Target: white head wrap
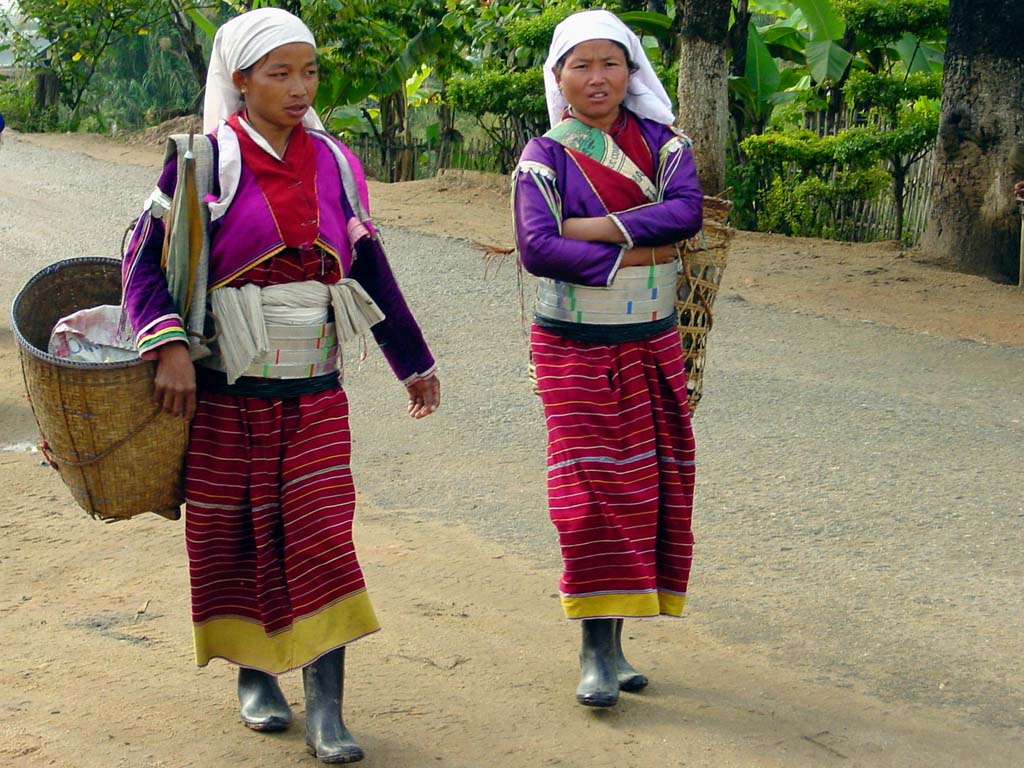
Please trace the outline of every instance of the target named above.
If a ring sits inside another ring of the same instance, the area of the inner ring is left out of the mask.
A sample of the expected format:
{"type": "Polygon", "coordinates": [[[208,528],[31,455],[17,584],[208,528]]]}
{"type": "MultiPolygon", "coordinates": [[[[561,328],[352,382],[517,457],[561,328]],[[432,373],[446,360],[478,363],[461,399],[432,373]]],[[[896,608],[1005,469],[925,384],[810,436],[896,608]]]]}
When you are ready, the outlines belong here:
{"type": "Polygon", "coordinates": [[[591,10],[573,14],[557,25],[544,67],[544,80],[549,116],[552,127],[560,121],[568,103],[558,88],[554,68],[560,58],[577,45],[590,40],[606,39],[621,43],[629,53],[629,57],[638,70],[630,75],[624,105],[637,115],[670,126],[675,119],[671,109],[671,102],[664,87],[658,79],[638,37],[614,14],[605,10],[591,10]]]}
{"type": "MultiPolygon", "coordinates": [[[[308,27],[297,17],[282,9],[269,7],[249,11],[231,19],[218,29],[212,48],[205,89],[203,120],[203,133],[212,133],[221,122],[237,111],[242,105],[241,94],[232,81],[234,71],[248,68],[274,49],[290,43],[307,43],[316,48],[315,39],[308,27]]],[[[323,124],[311,107],[303,117],[303,124],[308,128],[323,129],[323,124]]]]}

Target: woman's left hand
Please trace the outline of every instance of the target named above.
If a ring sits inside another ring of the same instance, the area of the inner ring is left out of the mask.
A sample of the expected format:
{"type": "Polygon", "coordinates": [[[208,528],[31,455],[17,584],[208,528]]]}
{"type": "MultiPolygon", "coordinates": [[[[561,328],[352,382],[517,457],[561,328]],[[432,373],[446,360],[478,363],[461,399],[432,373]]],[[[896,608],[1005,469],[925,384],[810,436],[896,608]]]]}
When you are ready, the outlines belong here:
{"type": "Polygon", "coordinates": [[[419,419],[427,416],[434,412],[440,405],[440,383],[436,374],[427,378],[417,380],[407,385],[407,390],[409,394],[408,413],[414,418],[419,419]]]}

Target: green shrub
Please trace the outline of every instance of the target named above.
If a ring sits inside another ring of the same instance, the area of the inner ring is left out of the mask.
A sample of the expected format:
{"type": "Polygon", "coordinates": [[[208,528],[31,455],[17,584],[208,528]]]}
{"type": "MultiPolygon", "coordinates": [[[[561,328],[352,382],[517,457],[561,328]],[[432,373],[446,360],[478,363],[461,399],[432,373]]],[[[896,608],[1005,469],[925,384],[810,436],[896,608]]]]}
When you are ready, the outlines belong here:
{"type": "Polygon", "coordinates": [[[891,177],[880,168],[875,167],[863,169],[846,169],[837,171],[828,181],[815,176],[799,180],[794,177],[776,176],[762,198],[762,206],[757,215],[758,230],[796,236],[847,240],[853,237],[853,222],[849,217],[840,215],[858,202],[872,200],[888,189],[891,177]]]}
{"type": "Polygon", "coordinates": [[[37,106],[35,101],[34,82],[30,80],[20,82],[12,78],[0,83],[0,109],[8,126],[19,131],[30,133],[52,131],[58,127],[58,116],[55,108],[44,108],[37,106]]]}
{"type": "Polygon", "coordinates": [[[860,129],[845,131],[835,136],[819,136],[808,130],[790,129],[748,137],[741,144],[748,163],[732,170],[736,208],[747,210],[746,221],[736,221],[739,226],[755,223],[758,230],[797,236],[849,239],[852,235],[852,221],[846,214],[858,203],[874,200],[890,186],[892,177],[879,166],[885,146],[882,132],[860,129]]]}
{"type": "Polygon", "coordinates": [[[523,71],[481,70],[472,74],[453,78],[448,85],[448,93],[451,104],[456,108],[478,117],[488,114],[506,114],[542,120],[547,116],[542,70],[538,67],[523,71]]]}

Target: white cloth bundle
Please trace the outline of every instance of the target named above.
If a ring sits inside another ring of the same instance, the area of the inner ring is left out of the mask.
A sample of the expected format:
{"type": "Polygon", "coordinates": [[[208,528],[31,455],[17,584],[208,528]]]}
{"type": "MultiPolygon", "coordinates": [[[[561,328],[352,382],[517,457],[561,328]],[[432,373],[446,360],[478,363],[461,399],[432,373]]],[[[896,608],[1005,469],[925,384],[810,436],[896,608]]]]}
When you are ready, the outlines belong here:
{"type": "Polygon", "coordinates": [[[345,278],[334,284],[328,285],[315,281],[296,282],[260,288],[251,284],[238,288],[219,288],[211,294],[212,309],[218,324],[218,346],[229,384],[234,383],[257,357],[267,353],[269,345],[267,326],[323,325],[327,320],[327,308],[332,307],[339,344],[362,337],[377,323],[385,318],[384,313],[356,280],[345,278]]]}
{"type": "Polygon", "coordinates": [[[122,319],[123,311],[122,306],[103,305],[80,310],[60,319],[52,330],[48,345],[49,355],[82,363],[105,363],[137,360],[139,356],[134,339],[134,332],[126,318],[122,319]]]}

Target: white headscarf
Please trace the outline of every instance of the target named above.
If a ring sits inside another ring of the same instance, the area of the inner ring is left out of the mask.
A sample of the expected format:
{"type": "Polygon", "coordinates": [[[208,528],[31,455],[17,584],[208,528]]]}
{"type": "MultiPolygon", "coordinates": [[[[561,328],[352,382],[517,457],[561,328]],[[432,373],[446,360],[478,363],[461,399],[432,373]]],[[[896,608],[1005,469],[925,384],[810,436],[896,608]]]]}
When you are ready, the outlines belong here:
{"type": "Polygon", "coordinates": [[[671,101],[653,69],[638,37],[614,14],[605,10],[592,10],[572,14],[556,26],[544,69],[544,80],[549,116],[552,127],[560,121],[568,103],[558,88],[554,68],[560,58],[577,45],[591,40],[606,39],[622,44],[629,53],[629,57],[638,70],[630,75],[624,105],[638,116],[650,119],[662,124],[671,125],[675,118],[671,110],[671,101]]]}
{"type": "MultiPolygon", "coordinates": [[[[240,109],[242,104],[241,94],[232,81],[234,71],[248,68],[274,49],[290,43],[307,43],[316,48],[315,39],[308,27],[298,18],[285,10],[277,8],[261,8],[244,13],[231,19],[218,29],[212,48],[205,89],[203,120],[203,133],[212,133],[221,122],[240,109]]],[[[303,124],[308,128],[323,129],[323,124],[311,107],[303,117],[303,124]]]]}

